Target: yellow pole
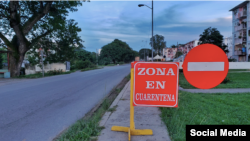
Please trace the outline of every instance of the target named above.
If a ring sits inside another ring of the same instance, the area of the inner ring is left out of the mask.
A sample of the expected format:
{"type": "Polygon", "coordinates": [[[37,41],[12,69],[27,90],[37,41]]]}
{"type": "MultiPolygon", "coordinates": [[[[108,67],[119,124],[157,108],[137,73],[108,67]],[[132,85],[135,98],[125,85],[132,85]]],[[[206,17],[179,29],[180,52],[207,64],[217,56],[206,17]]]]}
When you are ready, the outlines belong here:
{"type": "Polygon", "coordinates": [[[131,71],[131,81],[130,79],[131,83],[130,100],[130,129],[133,130],[135,129],[134,118],[134,113],[133,98],[133,79],[134,75],[133,77],[134,73],[134,69],[132,66],[131,71]]]}
{"type": "Polygon", "coordinates": [[[131,88],[130,95],[130,127],[116,126],[112,126],[111,130],[113,131],[128,132],[128,140],[130,141],[131,139],[131,135],[153,135],[153,131],[150,129],[135,129],[134,114],[133,97],[133,87],[134,71],[134,63],[135,62],[131,63],[131,85],[130,90],[131,88]]]}

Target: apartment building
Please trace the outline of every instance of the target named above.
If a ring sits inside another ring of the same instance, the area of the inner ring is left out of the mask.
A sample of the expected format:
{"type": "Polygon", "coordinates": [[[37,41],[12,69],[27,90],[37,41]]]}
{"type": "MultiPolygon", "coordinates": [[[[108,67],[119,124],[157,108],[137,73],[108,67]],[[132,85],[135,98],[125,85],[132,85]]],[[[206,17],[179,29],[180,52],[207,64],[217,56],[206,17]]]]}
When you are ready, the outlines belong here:
{"type": "Polygon", "coordinates": [[[179,47],[175,48],[165,48],[164,47],[163,52],[166,57],[166,60],[173,60],[175,56],[178,51],[182,52],[184,56],[193,48],[197,46],[198,46],[198,40],[193,40],[185,44],[181,44],[177,46],[179,47]]]}
{"type": "Polygon", "coordinates": [[[227,57],[230,58],[234,57],[233,56],[233,43],[232,39],[234,38],[231,37],[227,37],[223,39],[223,43],[228,46],[227,48],[229,52],[227,53],[227,57]]]}
{"type": "Polygon", "coordinates": [[[232,50],[232,57],[236,59],[237,59],[238,62],[245,62],[249,60],[250,46],[250,5],[249,1],[245,1],[231,9],[230,11],[232,11],[232,26],[233,24],[232,31],[232,45],[233,49],[232,50]]]}

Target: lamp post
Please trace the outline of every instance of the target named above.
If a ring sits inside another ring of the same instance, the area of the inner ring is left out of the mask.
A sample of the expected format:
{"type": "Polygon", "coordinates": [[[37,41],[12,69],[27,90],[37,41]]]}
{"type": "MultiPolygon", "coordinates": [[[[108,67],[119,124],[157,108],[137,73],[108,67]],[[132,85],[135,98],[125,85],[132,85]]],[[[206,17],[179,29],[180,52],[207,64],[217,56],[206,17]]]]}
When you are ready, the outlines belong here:
{"type": "Polygon", "coordinates": [[[153,0],[152,1],[152,8],[144,4],[139,4],[138,7],[145,6],[146,6],[152,10],[152,59],[151,57],[153,63],[153,0]]]}

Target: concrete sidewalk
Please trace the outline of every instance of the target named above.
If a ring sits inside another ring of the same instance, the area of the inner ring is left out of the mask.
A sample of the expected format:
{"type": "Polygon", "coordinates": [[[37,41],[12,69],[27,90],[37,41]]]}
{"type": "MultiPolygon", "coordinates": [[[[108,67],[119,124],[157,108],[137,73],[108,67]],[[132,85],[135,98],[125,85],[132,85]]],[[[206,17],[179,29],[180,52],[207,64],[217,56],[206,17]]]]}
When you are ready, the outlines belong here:
{"type": "MultiPolygon", "coordinates": [[[[122,126],[129,127],[130,123],[130,80],[117,97],[110,107],[111,108],[116,107],[116,112],[115,110],[112,114],[111,112],[106,112],[102,119],[100,123],[100,126],[104,126],[105,127],[98,138],[98,141],[128,141],[128,133],[126,132],[121,132],[111,131],[111,127],[114,126],[122,126]]],[[[147,136],[131,136],[131,141],[171,141],[169,136],[168,133],[167,128],[163,122],[161,120],[160,115],[161,113],[158,107],[141,107],[135,106],[134,109],[135,109],[134,118],[135,124],[135,128],[138,129],[152,129],[153,131],[153,135],[147,136]]]]}

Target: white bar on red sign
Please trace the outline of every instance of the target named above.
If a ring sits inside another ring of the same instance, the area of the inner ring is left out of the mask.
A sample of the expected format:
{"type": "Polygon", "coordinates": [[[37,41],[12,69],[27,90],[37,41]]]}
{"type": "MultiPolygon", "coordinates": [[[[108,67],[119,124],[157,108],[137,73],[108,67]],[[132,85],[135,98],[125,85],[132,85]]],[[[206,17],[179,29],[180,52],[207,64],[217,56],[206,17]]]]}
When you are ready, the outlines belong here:
{"type": "Polygon", "coordinates": [[[224,62],[188,62],[188,71],[224,71],[224,62]]]}

